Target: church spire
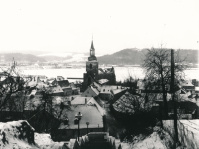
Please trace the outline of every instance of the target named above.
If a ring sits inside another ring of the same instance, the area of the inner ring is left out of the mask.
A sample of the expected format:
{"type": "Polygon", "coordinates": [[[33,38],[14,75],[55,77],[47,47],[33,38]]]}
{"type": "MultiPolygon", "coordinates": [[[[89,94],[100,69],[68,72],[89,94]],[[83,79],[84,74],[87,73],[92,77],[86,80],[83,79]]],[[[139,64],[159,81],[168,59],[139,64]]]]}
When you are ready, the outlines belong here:
{"type": "Polygon", "coordinates": [[[90,51],[90,55],[88,59],[89,61],[96,60],[97,60],[96,56],[95,55],[95,50],[93,42],[93,39],[92,39],[90,51]]]}
{"type": "Polygon", "coordinates": [[[95,51],[93,43],[93,41],[92,39],[90,51],[90,56],[95,56],[95,51]]]}

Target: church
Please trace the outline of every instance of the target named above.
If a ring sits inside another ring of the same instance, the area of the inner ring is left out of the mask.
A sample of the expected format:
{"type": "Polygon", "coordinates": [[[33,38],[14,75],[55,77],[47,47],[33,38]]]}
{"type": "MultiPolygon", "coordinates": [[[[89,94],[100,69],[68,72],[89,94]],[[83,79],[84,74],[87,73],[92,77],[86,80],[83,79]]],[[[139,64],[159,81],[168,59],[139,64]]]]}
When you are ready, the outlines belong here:
{"type": "Polygon", "coordinates": [[[111,68],[99,68],[99,64],[95,55],[95,50],[93,42],[93,40],[92,39],[90,51],[90,56],[88,57],[88,61],[86,61],[86,73],[84,73],[83,80],[83,91],[85,91],[89,85],[90,85],[94,82],[100,83],[100,80],[107,80],[107,85],[114,85],[116,84],[116,80],[115,71],[113,67],[111,68]]]}

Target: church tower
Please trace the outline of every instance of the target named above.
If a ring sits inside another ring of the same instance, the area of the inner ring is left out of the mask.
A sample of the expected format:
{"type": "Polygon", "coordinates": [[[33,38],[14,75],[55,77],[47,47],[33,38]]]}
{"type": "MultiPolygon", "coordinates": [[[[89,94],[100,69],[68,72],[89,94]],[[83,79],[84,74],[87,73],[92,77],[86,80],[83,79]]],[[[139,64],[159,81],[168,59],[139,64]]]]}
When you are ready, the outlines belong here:
{"type": "Polygon", "coordinates": [[[92,39],[90,50],[90,56],[88,57],[88,61],[86,63],[86,73],[84,73],[84,77],[83,90],[84,90],[92,83],[93,83],[94,80],[97,80],[98,76],[98,63],[97,59],[95,55],[95,50],[93,42],[93,41],[92,39]]]}

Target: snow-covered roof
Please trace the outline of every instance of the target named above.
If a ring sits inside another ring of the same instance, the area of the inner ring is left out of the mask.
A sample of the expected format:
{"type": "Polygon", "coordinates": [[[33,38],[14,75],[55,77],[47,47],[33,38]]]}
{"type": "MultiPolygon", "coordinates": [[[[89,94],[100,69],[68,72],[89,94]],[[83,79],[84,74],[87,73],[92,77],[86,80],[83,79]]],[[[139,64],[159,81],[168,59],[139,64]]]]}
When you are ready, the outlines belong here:
{"type": "Polygon", "coordinates": [[[93,97],[81,97],[79,96],[77,97],[71,101],[71,105],[74,105],[79,104],[77,105],[85,104],[93,97]]]}
{"type": "Polygon", "coordinates": [[[50,88],[52,93],[62,93],[63,92],[62,88],[58,85],[57,86],[49,87],[50,88]]]}
{"type": "Polygon", "coordinates": [[[102,93],[108,94],[112,93],[116,94],[122,91],[128,89],[126,88],[121,86],[113,85],[103,85],[101,88],[100,93],[104,94],[102,93]]]}
{"type": "Polygon", "coordinates": [[[99,91],[100,87],[97,83],[93,83],[89,86],[88,87],[84,92],[82,95],[83,98],[85,96],[90,97],[95,97],[99,95],[100,89],[99,91]]]}
{"type": "Polygon", "coordinates": [[[101,79],[97,81],[101,84],[104,84],[108,82],[110,80],[106,79],[101,79]]]}
{"type": "Polygon", "coordinates": [[[90,87],[95,93],[97,96],[99,94],[99,90],[95,87],[91,86],[90,87]]]}
{"type": "Polygon", "coordinates": [[[56,82],[62,87],[68,87],[69,85],[69,81],[67,80],[60,80],[56,82]]]}
{"type": "Polygon", "coordinates": [[[87,105],[92,106],[90,105],[95,106],[96,106],[99,111],[101,114],[102,115],[104,115],[104,110],[103,109],[96,101],[93,97],[83,97],[77,96],[76,98],[71,101],[71,105],[87,105]]]}
{"type": "Polygon", "coordinates": [[[74,124],[75,116],[77,113],[81,112],[82,116],[80,122],[80,128],[87,128],[86,122],[89,122],[89,128],[102,128],[103,126],[103,120],[102,116],[96,106],[90,105],[92,106],[86,105],[74,105],[76,106],[71,106],[71,108],[70,110],[64,109],[63,113],[67,113],[68,119],[69,120],[68,125],[64,125],[63,122],[60,126],[59,129],[77,129],[78,125],[76,124],[74,124]]]}
{"type": "Polygon", "coordinates": [[[35,89],[31,91],[30,95],[36,95],[37,90],[35,89]]]}
{"type": "Polygon", "coordinates": [[[64,144],[64,142],[55,142],[51,139],[51,135],[49,134],[41,133],[43,134],[39,133],[34,133],[34,137],[35,143],[39,145],[39,147],[44,149],[47,148],[62,148],[64,144]]]}
{"type": "Polygon", "coordinates": [[[99,92],[101,89],[101,85],[95,82],[93,82],[92,85],[95,89],[96,87],[99,92]]]}
{"type": "Polygon", "coordinates": [[[113,104],[113,108],[117,111],[122,113],[126,113],[133,114],[135,111],[135,106],[138,106],[139,103],[139,107],[143,108],[144,106],[144,98],[142,97],[137,96],[139,95],[134,95],[130,94],[128,91],[123,95],[113,104]]]}
{"type": "Polygon", "coordinates": [[[187,81],[189,80],[186,81],[182,83],[181,82],[181,86],[185,86],[183,87],[188,86],[189,86],[193,87],[194,85],[190,82],[192,81],[187,81]]]}
{"type": "Polygon", "coordinates": [[[195,91],[199,91],[199,87],[195,87],[195,91]]]}
{"type": "Polygon", "coordinates": [[[115,95],[128,89],[124,87],[120,87],[122,88],[114,89],[113,92],[114,96],[115,95]]]}

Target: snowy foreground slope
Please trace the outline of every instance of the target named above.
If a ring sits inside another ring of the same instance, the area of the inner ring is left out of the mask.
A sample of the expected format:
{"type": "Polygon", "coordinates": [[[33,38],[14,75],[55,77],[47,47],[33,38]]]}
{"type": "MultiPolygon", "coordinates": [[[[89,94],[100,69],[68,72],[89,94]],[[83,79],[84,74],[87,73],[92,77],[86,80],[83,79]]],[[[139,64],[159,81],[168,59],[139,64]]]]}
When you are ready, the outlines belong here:
{"type": "Polygon", "coordinates": [[[150,135],[146,137],[142,136],[143,135],[133,137],[132,141],[130,142],[125,143],[121,143],[121,148],[124,149],[133,149],[131,148],[138,149],[167,149],[172,148],[173,142],[173,141],[170,135],[166,132],[158,127],[155,127],[153,133],[150,135]]]}
{"type": "Polygon", "coordinates": [[[28,149],[35,148],[33,149],[40,148],[46,149],[55,148],[61,148],[63,145],[63,143],[59,143],[53,142],[50,138],[50,136],[46,134],[42,134],[34,133],[34,128],[31,126],[30,126],[28,122],[23,120],[19,120],[21,121],[15,121],[4,123],[0,123],[0,148],[11,149],[15,148],[16,149],[28,149]]]}
{"type": "MultiPolygon", "coordinates": [[[[195,120],[178,120],[177,124],[178,128],[178,137],[181,144],[184,148],[188,149],[192,149],[199,148],[199,120],[197,119],[193,119],[195,120]]],[[[174,122],[171,120],[166,120],[162,122],[165,130],[167,130],[174,138],[174,122]]]]}

